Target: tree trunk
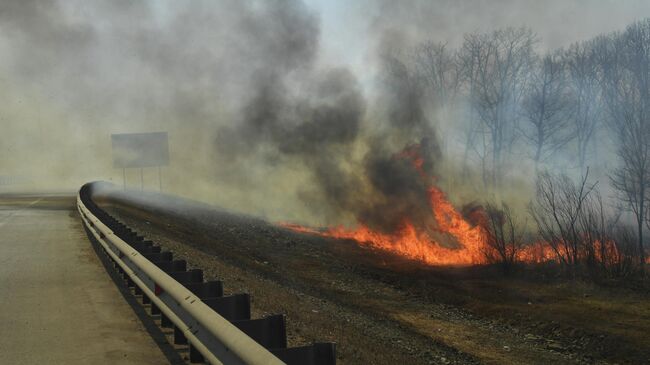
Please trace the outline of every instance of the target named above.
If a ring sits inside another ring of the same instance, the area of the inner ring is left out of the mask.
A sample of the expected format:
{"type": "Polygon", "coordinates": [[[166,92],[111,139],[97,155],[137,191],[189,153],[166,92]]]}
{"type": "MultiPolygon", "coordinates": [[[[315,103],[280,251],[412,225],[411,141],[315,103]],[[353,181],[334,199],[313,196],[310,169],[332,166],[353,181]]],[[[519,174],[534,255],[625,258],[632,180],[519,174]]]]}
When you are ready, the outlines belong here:
{"type": "Polygon", "coordinates": [[[537,175],[539,172],[539,163],[541,158],[542,148],[543,147],[542,144],[544,142],[540,142],[537,146],[536,151],[534,158],[534,162],[535,174],[537,175]]]}
{"type": "MultiPolygon", "coordinates": [[[[638,237],[638,245],[641,271],[644,272],[645,266],[645,255],[643,241],[643,233],[644,211],[645,207],[644,205],[645,199],[643,194],[639,206],[639,210],[637,215],[638,237]]],[[[642,191],[643,193],[643,188],[642,191]]]]}

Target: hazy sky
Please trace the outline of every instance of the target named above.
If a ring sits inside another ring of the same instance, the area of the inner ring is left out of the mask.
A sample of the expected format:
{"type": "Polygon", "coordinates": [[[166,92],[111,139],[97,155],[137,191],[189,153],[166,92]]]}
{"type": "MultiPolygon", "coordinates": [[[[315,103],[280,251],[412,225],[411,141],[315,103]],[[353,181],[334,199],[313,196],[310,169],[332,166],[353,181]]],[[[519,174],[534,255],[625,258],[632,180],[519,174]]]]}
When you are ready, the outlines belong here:
{"type": "Polygon", "coordinates": [[[415,40],[431,39],[455,45],[462,41],[463,34],[475,31],[488,31],[505,26],[528,26],[539,35],[541,49],[563,47],[580,40],[588,39],[599,34],[622,29],[631,22],[650,17],[650,0],[411,0],[401,1],[379,0],[306,0],[307,4],[319,13],[322,21],[322,54],[326,60],[348,61],[357,71],[363,69],[365,60],[373,49],[372,38],[383,28],[395,28],[408,34],[415,40]]]}

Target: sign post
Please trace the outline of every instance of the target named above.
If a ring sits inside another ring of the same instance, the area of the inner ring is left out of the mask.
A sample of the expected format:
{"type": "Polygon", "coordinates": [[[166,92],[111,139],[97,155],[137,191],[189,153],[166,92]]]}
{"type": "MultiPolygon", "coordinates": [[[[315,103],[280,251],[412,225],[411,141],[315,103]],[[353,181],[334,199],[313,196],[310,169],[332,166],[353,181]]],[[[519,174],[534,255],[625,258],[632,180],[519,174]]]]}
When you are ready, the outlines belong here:
{"type": "Polygon", "coordinates": [[[126,168],[139,168],[141,177],[141,190],[144,190],[144,168],[151,167],[158,167],[159,187],[162,192],[161,167],[169,165],[169,157],[168,136],[168,132],[155,132],[149,133],[111,134],[113,161],[114,168],[123,168],[123,185],[126,190],[126,168]]]}

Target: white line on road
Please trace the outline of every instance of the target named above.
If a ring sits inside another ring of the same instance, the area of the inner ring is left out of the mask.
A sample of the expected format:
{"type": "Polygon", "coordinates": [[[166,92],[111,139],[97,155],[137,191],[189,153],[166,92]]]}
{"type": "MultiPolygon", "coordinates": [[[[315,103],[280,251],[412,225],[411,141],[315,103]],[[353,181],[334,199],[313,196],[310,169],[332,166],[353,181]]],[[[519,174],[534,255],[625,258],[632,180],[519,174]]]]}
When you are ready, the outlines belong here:
{"type": "Polygon", "coordinates": [[[1,221],[0,222],[0,227],[4,226],[9,220],[13,215],[31,207],[36,204],[42,200],[43,200],[43,196],[33,201],[26,206],[20,209],[16,210],[14,210],[1,221]]]}

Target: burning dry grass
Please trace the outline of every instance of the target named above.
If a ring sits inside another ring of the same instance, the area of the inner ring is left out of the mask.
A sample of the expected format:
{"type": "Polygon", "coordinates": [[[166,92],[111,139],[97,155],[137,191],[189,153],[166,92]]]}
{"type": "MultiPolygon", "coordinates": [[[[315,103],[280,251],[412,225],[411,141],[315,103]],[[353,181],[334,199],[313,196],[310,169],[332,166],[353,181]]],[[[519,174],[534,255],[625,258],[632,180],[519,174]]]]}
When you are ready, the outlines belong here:
{"type": "Polygon", "coordinates": [[[603,205],[598,194],[590,195],[595,184],[586,190],[588,173],[582,181],[582,186],[575,185],[567,178],[554,179],[543,173],[538,183],[538,202],[529,208],[539,227],[539,237],[530,236],[524,245],[524,232],[515,222],[511,211],[507,205],[496,206],[489,204],[485,208],[479,204],[468,204],[461,213],[436,184],[436,177],[428,176],[424,168],[427,162],[419,144],[409,146],[393,156],[394,160],[408,162],[428,191],[428,201],[425,205],[431,212],[404,215],[393,225],[397,228],[389,231],[379,229],[360,221],[355,229],[341,226],[318,230],[289,223],[280,224],[295,231],[339,239],[351,239],[363,245],[389,252],[430,265],[474,265],[500,262],[507,273],[515,263],[538,264],[553,261],[569,267],[575,276],[576,266],[584,265],[593,272],[597,270],[607,275],[626,276],[638,271],[638,260],[633,251],[628,250],[630,238],[628,232],[615,232],[613,225],[605,226],[606,217],[603,212],[603,205]],[[540,185],[551,196],[563,194],[563,201],[548,203],[540,197],[540,185]],[[414,218],[428,214],[432,218],[417,222],[414,218]],[[554,210],[567,207],[567,212],[554,210]],[[581,191],[580,196],[572,194],[581,191]],[[573,210],[571,203],[577,206],[573,210]]]}
{"type": "Polygon", "coordinates": [[[470,265],[484,262],[483,247],[485,236],[480,226],[474,226],[467,222],[446,198],[443,192],[434,187],[430,187],[429,194],[432,209],[438,226],[425,231],[419,231],[410,221],[404,220],[398,230],[392,233],[386,233],[375,230],[365,225],[361,225],[355,229],[347,229],[343,227],[335,227],[322,232],[304,227],[284,223],[285,227],[304,233],[311,233],[339,239],[352,239],[363,245],[367,245],[432,265],[470,265]],[[446,240],[446,245],[441,244],[440,240],[446,240]],[[438,240],[433,239],[437,236],[438,240]]]}

